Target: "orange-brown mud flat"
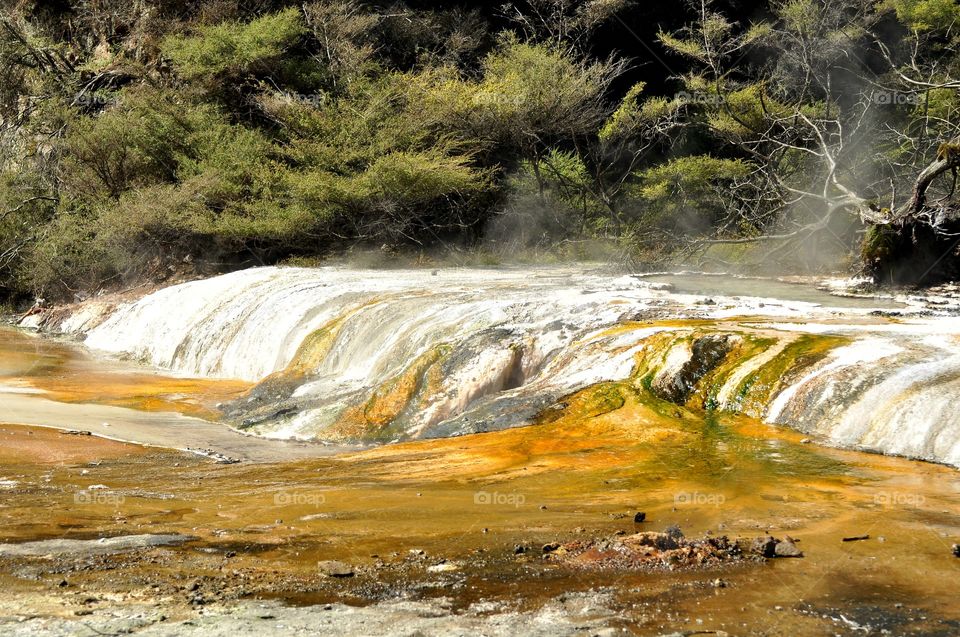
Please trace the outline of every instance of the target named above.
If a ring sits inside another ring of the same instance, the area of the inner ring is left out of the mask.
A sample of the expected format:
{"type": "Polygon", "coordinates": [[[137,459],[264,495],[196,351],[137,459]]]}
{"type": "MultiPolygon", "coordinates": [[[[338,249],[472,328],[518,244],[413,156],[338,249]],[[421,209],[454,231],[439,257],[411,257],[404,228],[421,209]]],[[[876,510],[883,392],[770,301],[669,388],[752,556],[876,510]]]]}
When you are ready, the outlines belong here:
{"type": "MultiPolygon", "coordinates": [[[[960,561],[950,549],[960,536],[960,486],[953,468],[810,445],[800,435],[743,418],[707,418],[701,413],[649,404],[630,394],[613,410],[596,408],[611,388],[598,386],[570,398],[565,412],[548,424],[481,435],[400,444],[352,453],[275,463],[218,464],[194,455],[14,424],[0,426],[0,634],[243,634],[238,627],[267,634],[513,634],[960,635],[960,561]],[[699,565],[676,560],[640,564],[604,559],[556,559],[553,544],[615,546],[636,533],[661,531],[677,526],[688,539],[726,536],[733,542],[769,535],[794,538],[804,557],[723,561],[699,565]]],[[[43,376],[60,374],[57,361],[39,374],[22,351],[29,375],[7,366],[5,383],[17,376],[24,386],[44,388],[43,376]]],[[[163,394],[155,384],[126,394],[131,396],[163,394]]],[[[90,392],[57,399],[90,401],[90,392]]]]}

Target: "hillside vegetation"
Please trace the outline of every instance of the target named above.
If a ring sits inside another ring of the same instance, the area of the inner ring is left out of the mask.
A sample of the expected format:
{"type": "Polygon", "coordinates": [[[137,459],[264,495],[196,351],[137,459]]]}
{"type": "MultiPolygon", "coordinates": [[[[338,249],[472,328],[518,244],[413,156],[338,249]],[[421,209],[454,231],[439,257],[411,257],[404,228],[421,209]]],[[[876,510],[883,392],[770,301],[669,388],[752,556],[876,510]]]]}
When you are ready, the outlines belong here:
{"type": "Polygon", "coordinates": [[[149,281],[261,264],[312,261],[363,247],[388,255],[472,249],[499,260],[530,249],[563,257],[586,256],[598,240],[636,262],[663,259],[867,270],[883,281],[928,280],[957,275],[955,183],[960,162],[960,6],[951,0],[778,0],[682,4],[612,0],[531,0],[492,9],[436,2],[111,0],[11,1],[0,13],[0,296],[6,300],[65,299],[149,281]]]}

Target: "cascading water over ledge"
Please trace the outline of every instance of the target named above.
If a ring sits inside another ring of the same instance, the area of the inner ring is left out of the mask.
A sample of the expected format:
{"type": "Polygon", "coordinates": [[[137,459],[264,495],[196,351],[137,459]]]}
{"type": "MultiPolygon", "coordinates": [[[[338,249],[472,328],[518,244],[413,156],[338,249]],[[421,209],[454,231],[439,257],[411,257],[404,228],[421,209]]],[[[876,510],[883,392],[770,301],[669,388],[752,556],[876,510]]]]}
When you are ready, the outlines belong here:
{"type": "Polygon", "coordinates": [[[224,419],[241,430],[267,437],[370,443],[464,434],[534,424],[573,394],[613,382],[645,399],[695,409],[734,412],[799,429],[829,442],[960,465],[960,418],[951,407],[960,394],[959,323],[949,316],[892,320],[871,316],[871,300],[841,301],[829,308],[831,297],[811,299],[808,287],[799,301],[762,296],[762,284],[756,283],[757,297],[730,297],[672,293],[665,283],[573,268],[407,271],[360,271],[341,269],[259,268],[170,287],[112,309],[103,318],[83,307],[61,324],[63,330],[83,333],[90,348],[133,357],[185,375],[244,379],[258,383],[245,397],[223,406],[224,419]]]}

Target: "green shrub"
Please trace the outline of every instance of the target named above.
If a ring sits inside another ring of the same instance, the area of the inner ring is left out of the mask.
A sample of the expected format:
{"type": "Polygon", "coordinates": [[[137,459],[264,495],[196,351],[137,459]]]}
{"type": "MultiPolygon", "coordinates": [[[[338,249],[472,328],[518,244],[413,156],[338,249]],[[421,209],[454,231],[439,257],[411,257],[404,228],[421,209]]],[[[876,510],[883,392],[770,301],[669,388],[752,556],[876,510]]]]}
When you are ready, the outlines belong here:
{"type": "Polygon", "coordinates": [[[177,35],[166,38],[161,45],[162,53],[171,59],[180,74],[187,79],[194,79],[222,74],[231,71],[249,72],[255,65],[278,58],[294,45],[307,32],[298,8],[291,8],[281,12],[264,16],[247,23],[229,22],[199,28],[194,36],[177,35]]]}
{"type": "Polygon", "coordinates": [[[960,7],[955,0],[885,0],[879,4],[884,8],[894,10],[899,20],[916,31],[945,30],[956,26],[960,19],[960,7]]]}

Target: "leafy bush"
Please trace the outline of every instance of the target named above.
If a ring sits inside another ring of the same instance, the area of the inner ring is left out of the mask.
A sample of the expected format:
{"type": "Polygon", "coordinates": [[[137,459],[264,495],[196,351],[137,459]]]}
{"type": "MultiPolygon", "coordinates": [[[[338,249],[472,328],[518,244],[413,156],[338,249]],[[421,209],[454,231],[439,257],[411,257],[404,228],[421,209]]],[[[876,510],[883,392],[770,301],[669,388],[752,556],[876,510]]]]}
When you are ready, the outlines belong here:
{"type": "Polygon", "coordinates": [[[179,73],[188,79],[195,79],[223,74],[228,72],[249,71],[256,65],[278,58],[297,43],[306,31],[300,10],[296,8],[291,8],[275,14],[269,14],[248,23],[228,22],[199,28],[194,36],[175,35],[167,38],[162,42],[161,52],[172,60],[179,73]]]}
{"type": "Polygon", "coordinates": [[[940,29],[946,29],[960,22],[960,6],[953,0],[885,0],[880,6],[896,11],[897,18],[916,31],[926,31],[940,29]]]}
{"type": "Polygon", "coordinates": [[[723,159],[702,155],[682,157],[641,171],[637,176],[639,180],[631,193],[643,203],[644,218],[650,222],[685,229],[694,226],[708,226],[714,217],[723,213],[722,200],[717,194],[719,187],[728,187],[731,181],[746,177],[751,171],[751,165],[741,160],[723,159]]]}

